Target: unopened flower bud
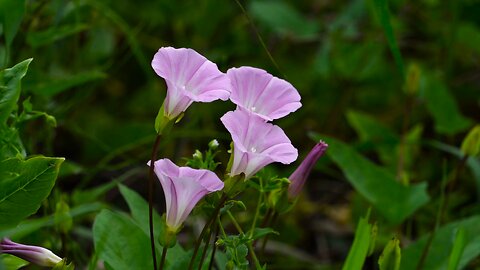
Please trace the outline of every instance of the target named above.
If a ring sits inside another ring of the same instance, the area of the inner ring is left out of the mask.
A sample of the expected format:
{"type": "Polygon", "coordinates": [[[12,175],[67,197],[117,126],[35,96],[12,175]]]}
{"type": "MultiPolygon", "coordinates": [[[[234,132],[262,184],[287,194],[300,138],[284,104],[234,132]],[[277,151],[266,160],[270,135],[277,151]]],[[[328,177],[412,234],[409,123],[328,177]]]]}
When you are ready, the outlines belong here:
{"type": "Polygon", "coordinates": [[[63,260],[51,251],[45,248],[36,246],[25,245],[16,243],[9,239],[5,238],[0,242],[0,253],[10,254],[23,259],[32,263],[42,266],[53,267],[63,260]]]}
{"type": "Polygon", "coordinates": [[[208,147],[212,150],[216,150],[218,148],[219,144],[217,140],[215,139],[211,141],[210,141],[208,145],[208,147]]]}
{"type": "Polygon", "coordinates": [[[316,144],[299,166],[292,174],[289,178],[290,182],[291,182],[288,188],[288,197],[291,201],[298,196],[304,185],[306,180],[310,174],[310,173],[317,161],[325,152],[328,146],[325,142],[321,141],[316,144]]]}

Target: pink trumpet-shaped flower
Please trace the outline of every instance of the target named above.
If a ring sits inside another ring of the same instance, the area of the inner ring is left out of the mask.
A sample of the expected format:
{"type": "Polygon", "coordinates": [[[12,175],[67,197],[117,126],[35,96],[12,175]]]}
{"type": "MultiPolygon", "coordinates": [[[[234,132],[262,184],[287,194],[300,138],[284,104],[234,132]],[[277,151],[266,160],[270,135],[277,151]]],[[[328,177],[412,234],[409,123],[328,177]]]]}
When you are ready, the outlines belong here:
{"type": "Polygon", "coordinates": [[[172,231],[176,232],[181,226],[199,200],[208,194],[223,189],[224,183],[218,178],[216,174],[208,170],[200,169],[195,169],[188,167],[179,167],[168,159],[160,159],[155,162],[154,170],[161,184],[164,191],[166,203],[166,222],[168,226],[172,231]]]}
{"type": "Polygon", "coordinates": [[[0,253],[10,254],[23,259],[32,263],[42,266],[53,267],[63,260],[51,251],[45,248],[36,246],[25,245],[16,243],[9,239],[5,238],[0,242],[0,253]]]}
{"type": "Polygon", "coordinates": [[[300,102],[301,97],[295,88],[288,82],[273,76],[264,70],[251,67],[241,67],[239,68],[232,68],[227,71],[227,75],[230,79],[232,87],[232,92],[230,97],[231,101],[241,108],[250,111],[264,119],[269,121],[283,117],[296,110],[302,106],[300,102]]]}
{"type": "Polygon", "coordinates": [[[266,122],[262,119],[244,110],[237,110],[232,112],[228,112],[220,118],[224,125],[231,134],[234,144],[234,158],[230,174],[232,176],[244,173],[247,180],[265,166],[273,162],[280,162],[284,164],[288,164],[296,160],[298,156],[297,150],[291,143],[289,139],[281,128],[275,125],[266,122]]]}
{"type": "Polygon", "coordinates": [[[218,99],[227,100],[230,94],[230,83],[228,77],[218,69],[216,64],[210,61],[192,49],[182,48],[178,49],[170,47],[161,47],[154,56],[152,63],[152,67],[159,76],[165,79],[167,86],[167,93],[164,105],[164,110],[165,116],[172,120],[183,112],[190,106],[192,102],[211,102],[218,99]]]}
{"type": "Polygon", "coordinates": [[[299,166],[292,174],[289,178],[290,182],[288,189],[288,198],[291,200],[298,196],[304,185],[313,168],[317,161],[325,152],[328,146],[325,142],[321,141],[315,145],[299,166]]]}

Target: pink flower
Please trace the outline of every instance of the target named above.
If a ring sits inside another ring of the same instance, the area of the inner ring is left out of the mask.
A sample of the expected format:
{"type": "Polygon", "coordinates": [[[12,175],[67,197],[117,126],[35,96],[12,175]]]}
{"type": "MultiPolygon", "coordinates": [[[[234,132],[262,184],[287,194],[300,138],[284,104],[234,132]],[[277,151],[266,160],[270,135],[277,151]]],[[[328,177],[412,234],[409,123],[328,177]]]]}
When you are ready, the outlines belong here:
{"type": "Polygon", "coordinates": [[[298,153],[288,138],[280,127],[266,122],[261,118],[246,111],[241,110],[237,110],[232,112],[228,112],[221,117],[221,121],[230,133],[234,143],[234,158],[230,174],[232,176],[244,173],[247,180],[265,166],[273,162],[280,162],[284,164],[288,164],[296,160],[298,153]]]}
{"type": "Polygon", "coordinates": [[[264,119],[269,121],[283,117],[296,110],[302,106],[300,102],[301,97],[295,88],[288,82],[273,76],[264,70],[251,67],[241,67],[239,68],[232,68],[227,71],[227,75],[230,79],[232,87],[232,92],[230,98],[232,102],[242,109],[250,111],[264,119]]]}
{"type": "Polygon", "coordinates": [[[216,174],[210,171],[202,169],[193,169],[189,167],[178,167],[168,159],[160,159],[155,162],[154,166],[155,172],[161,184],[164,191],[166,203],[166,222],[168,226],[172,231],[176,232],[181,226],[199,200],[208,194],[223,189],[224,183],[218,178],[216,174]]]}
{"type": "Polygon", "coordinates": [[[304,185],[310,173],[317,161],[325,152],[328,146],[325,142],[321,141],[315,145],[299,166],[292,174],[289,178],[290,182],[291,182],[288,188],[288,196],[290,200],[291,200],[298,196],[304,185]]]}
{"type": "Polygon", "coordinates": [[[227,100],[230,94],[230,84],[229,80],[225,74],[219,71],[216,64],[210,61],[192,49],[182,48],[178,49],[170,47],[161,47],[154,56],[152,63],[152,67],[159,76],[165,79],[167,86],[167,93],[164,105],[164,113],[167,118],[173,119],[182,113],[190,106],[192,102],[211,102],[218,99],[227,100]]]}
{"type": "Polygon", "coordinates": [[[10,254],[23,259],[32,263],[42,266],[53,267],[63,260],[51,251],[45,248],[36,246],[25,245],[16,243],[9,239],[5,238],[0,242],[0,253],[10,254]]]}

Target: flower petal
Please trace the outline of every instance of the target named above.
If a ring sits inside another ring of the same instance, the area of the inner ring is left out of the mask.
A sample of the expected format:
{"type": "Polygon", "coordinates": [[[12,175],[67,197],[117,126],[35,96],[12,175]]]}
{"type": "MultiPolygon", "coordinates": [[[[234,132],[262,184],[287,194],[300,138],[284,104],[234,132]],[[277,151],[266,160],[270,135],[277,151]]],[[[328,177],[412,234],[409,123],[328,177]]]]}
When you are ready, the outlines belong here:
{"type": "Polygon", "coordinates": [[[230,98],[235,104],[244,109],[252,112],[268,121],[280,118],[285,116],[301,107],[300,96],[295,88],[288,82],[273,76],[264,70],[256,68],[243,66],[239,68],[232,68],[227,71],[227,75],[230,79],[232,86],[232,92],[230,98]]]}
{"type": "Polygon", "coordinates": [[[161,47],[155,55],[152,61],[152,66],[157,74],[166,80],[167,86],[167,96],[165,104],[165,112],[168,117],[172,119],[187,109],[193,101],[198,102],[210,102],[218,99],[227,100],[230,94],[230,83],[228,77],[223,73],[219,71],[217,65],[207,59],[192,49],[182,48],[178,49],[170,47],[161,47]]]}

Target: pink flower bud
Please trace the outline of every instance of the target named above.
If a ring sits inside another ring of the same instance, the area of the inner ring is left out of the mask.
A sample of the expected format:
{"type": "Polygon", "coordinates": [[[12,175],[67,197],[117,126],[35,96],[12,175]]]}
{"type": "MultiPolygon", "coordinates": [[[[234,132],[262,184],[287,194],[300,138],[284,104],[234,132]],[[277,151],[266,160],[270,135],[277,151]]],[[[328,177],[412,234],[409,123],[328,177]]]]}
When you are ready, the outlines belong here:
{"type": "Polygon", "coordinates": [[[51,251],[45,248],[36,246],[25,245],[16,243],[9,239],[5,238],[0,242],[0,253],[10,254],[23,259],[32,263],[42,266],[53,267],[63,260],[51,251]]]}

